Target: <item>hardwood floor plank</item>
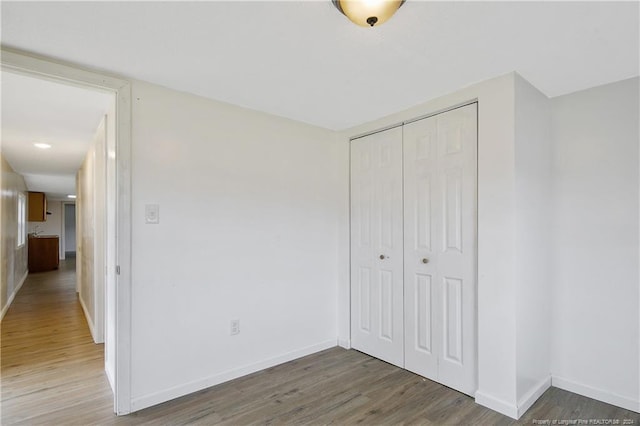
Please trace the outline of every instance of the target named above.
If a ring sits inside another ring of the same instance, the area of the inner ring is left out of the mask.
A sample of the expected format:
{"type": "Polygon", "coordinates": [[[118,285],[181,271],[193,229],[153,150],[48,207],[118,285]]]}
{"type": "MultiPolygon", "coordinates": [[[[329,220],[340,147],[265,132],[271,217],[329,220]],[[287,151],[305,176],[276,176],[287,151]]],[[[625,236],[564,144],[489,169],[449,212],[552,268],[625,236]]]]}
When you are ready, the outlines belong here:
{"type": "Polygon", "coordinates": [[[640,415],[610,405],[554,388],[549,389],[518,422],[479,405],[470,397],[354,350],[334,348],[277,366],[119,418],[113,414],[113,396],[104,373],[103,345],[94,345],[75,291],[75,264],[71,261],[61,262],[60,270],[30,275],[2,322],[0,420],[3,425],[227,425],[444,425],[497,425],[532,424],[533,420],[628,419],[640,425],[640,415]]]}

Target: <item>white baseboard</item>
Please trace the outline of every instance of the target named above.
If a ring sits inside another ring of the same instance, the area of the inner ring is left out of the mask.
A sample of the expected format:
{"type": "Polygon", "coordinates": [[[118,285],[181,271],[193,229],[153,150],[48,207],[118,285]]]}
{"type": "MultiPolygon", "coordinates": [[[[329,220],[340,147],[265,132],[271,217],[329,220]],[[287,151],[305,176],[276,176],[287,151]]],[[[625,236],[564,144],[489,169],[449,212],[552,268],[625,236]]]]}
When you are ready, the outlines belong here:
{"type": "Polygon", "coordinates": [[[93,321],[93,320],[90,316],[87,308],[83,299],[80,294],[78,297],[82,308],[84,312],[85,317],[90,330],[91,335],[94,342],[96,342],[95,327],[93,321]]]}
{"type": "Polygon", "coordinates": [[[475,395],[475,402],[480,405],[484,406],[502,414],[517,420],[518,418],[518,406],[515,404],[511,404],[507,402],[484,393],[478,390],[475,395]]]}
{"type": "Polygon", "coordinates": [[[545,391],[551,387],[551,376],[549,376],[544,379],[531,388],[518,402],[517,413],[519,418],[526,413],[526,412],[542,395],[545,391]]]}
{"type": "Polygon", "coordinates": [[[348,339],[338,339],[338,346],[339,346],[345,349],[351,349],[351,341],[348,339]]]}
{"type": "Polygon", "coordinates": [[[640,401],[611,392],[573,381],[569,379],[556,376],[552,376],[551,384],[555,387],[571,392],[591,398],[613,405],[636,412],[640,412],[640,401]]]}
{"type": "Polygon", "coordinates": [[[131,405],[131,412],[139,411],[145,408],[165,402],[222,383],[296,359],[336,346],[337,341],[333,339],[324,342],[292,351],[276,357],[211,376],[151,394],[132,398],[131,405]]]}
{"type": "Polygon", "coordinates": [[[105,363],[105,372],[110,386],[113,392],[115,393],[115,386],[114,373],[111,368],[110,364],[105,363]]]}
{"type": "Polygon", "coordinates": [[[0,313],[0,321],[3,319],[8,310],[16,296],[18,292],[21,288],[26,280],[26,279],[28,275],[28,270],[26,270],[24,274],[20,280],[18,284],[14,289],[11,295],[9,296],[5,305],[2,309],[0,313]]]}

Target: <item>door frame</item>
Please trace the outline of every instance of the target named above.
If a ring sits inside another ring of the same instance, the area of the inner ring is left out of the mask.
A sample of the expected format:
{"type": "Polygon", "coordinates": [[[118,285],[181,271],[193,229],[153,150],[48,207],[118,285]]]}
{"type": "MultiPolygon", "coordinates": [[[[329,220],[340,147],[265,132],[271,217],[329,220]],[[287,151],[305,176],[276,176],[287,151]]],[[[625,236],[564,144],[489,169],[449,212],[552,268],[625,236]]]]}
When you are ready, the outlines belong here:
{"type": "Polygon", "coordinates": [[[61,82],[79,87],[95,89],[114,94],[116,101],[116,189],[116,232],[115,241],[116,253],[115,264],[106,267],[116,269],[116,304],[115,361],[114,412],[119,415],[129,414],[131,410],[131,85],[128,81],[101,73],[81,68],[71,64],[56,61],[26,52],[2,47],[0,61],[3,70],[39,78],[55,82],[61,82]]]}
{"type": "Polygon", "coordinates": [[[63,259],[66,259],[66,213],[66,205],[74,205],[75,210],[75,201],[62,201],[61,203],[62,215],[61,213],[62,218],[61,237],[61,255],[63,259]]]}

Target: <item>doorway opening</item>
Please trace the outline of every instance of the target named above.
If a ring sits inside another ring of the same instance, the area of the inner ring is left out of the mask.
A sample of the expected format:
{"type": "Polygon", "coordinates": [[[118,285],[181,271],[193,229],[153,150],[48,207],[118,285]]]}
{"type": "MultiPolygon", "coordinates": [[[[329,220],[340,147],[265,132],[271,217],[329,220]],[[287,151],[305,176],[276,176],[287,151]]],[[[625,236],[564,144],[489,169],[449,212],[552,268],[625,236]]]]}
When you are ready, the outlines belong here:
{"type": "Polygon", "coordinates": [[[76,257],[76,208],[75,203],[64,202],[63,207],[62,241],[62,245],[65,259],[74,258],[76,257]]]}
{"type": "MultiPolygon", "coordinates": [[[[70,238],[66,238],[60,252],[64,254],[75,252],[78,259],[76,263],[83,279],[78,284],[86,283],[86,277],[93,277],[93,282],[89,288],[95,297],[85,311],[92,311],[95,342],[105,340],[105,367],[114,395],[114,411],[118,414],[128,414],[130,410],[130,190],[130,107],[131,93],[130,84],[126,81],[62,64],[9,49],[2,49],[2,72],[17,76],[105,94],[112,100],[101,124],[103,128],[103,141],[98,150],[90,151],[86,159],[91,166],[85,168],[87,161],[83,163],[78,176],[91,177],[82,182],[75,177],[73,195],[67,189],[57,194],[60,210],[60,236],[71,233],[72,225],[67,226],[67,203],[61,204],[64,197],[83,193],[80,183],[84,183],[84,199],[75,200],[76,225],[84,222],[84,227],[75,226],[75,251],[70,238]],[[98,245],[84,235],[96,221],[86,217],[101,207],[99,225],[94,231],[98,234],[98,245]],[[85,183],[93,179],[102,181],[101,194],[102,205],[93,203],[95,190],[85,183]],[[101,263],[86,260],[86,254],[96,255],[96,248],[99,252],[97,258],[101,263]]],[[[27,187],[34,186],[35,179],[25,177],[27,187]]],[[[43,171],[48,170],[44,160],[43,171]]],[[[8,146],[3,142],[3,151],[8,146]]]]}

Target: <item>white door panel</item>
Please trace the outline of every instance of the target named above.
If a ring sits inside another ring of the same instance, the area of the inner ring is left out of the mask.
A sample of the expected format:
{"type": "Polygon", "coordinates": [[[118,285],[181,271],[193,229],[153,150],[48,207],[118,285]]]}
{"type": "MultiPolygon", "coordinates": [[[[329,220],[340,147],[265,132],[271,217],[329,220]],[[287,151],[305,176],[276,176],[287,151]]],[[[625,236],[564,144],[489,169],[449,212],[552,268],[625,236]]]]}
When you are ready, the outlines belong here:
{"type": "Polygon", "coordinates": [[[437,235],[440,219],[436,211],[441,199],[437,185],[436,165],[437,161],[437,120],[427,119],[404,126],[403,144],[404,166],[404,267],[406,284],[405,297],[405,368],[433,380],[438,380],[438,357],[440,342],[440,330],[437,326],[439,315],[436,310],[439,306],[436,302],[439,298],[435,250],[437,250],[437,235]]]}
{"type": "Polygon", "coordinates": [[[405,367],[410,370],[468,394],[473,394],[476,388],[475,309],[476,245],[476,157],[477,143],[476,116],[477,106],[473,104],[422,120],[404,126],[404,267],[406,283],[415,287],[405,290],[405,367]],[[428,336],[431,340],[430,350],[423,343],[428,336]]]}
{"type": "Polygon", "coordinates": [[[438,145],[439,149],[438,170],[443,198],[442,213],[444,228],[441,233],[442,239],[442,250],[438,255],[438,274],[441,290],[443,347],[439,362],[439,382],[472,396],[476,389],[476,239],[477,232],[476,210],[477,166],[477,105],[473,104],[438,116],[438,145]]]}
{"type": "Polygon", "coordinates": [[[351,146],[351,199],[352,265],[351,269],[352,329],[352,347],[396,365],[403,367],[403,344],[404,332],[403,321],[402,202],[402,129],[396,128],[352,141],[351,146]]]}

